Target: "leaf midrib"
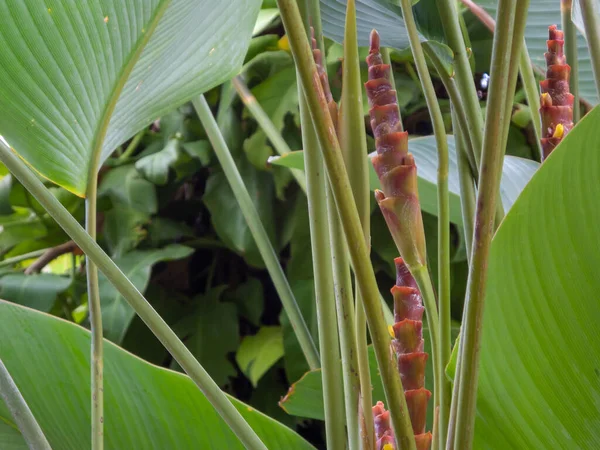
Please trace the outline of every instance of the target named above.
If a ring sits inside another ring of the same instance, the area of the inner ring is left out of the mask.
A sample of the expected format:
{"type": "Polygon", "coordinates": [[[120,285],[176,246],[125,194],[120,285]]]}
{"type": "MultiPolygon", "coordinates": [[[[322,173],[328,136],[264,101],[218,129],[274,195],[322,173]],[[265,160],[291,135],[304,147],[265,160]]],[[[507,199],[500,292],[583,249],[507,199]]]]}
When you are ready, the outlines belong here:
{"type": "Polygon", "coordinates": [[[91,186],[96,184],[102,149],[111,119],[123,89],[127,82],[131,73],[143,51],[150,40],[171,1],[172,0],[162,0],[157,7],[153,17],[150,21],[146,30],[133,48],[133,52],[125,65],[116,81],[109,99],[102,114],[101,119],[96,129],[92,142],[92,151],[88,170],[88,174],[84,196],[86,196],[91,186]]]}

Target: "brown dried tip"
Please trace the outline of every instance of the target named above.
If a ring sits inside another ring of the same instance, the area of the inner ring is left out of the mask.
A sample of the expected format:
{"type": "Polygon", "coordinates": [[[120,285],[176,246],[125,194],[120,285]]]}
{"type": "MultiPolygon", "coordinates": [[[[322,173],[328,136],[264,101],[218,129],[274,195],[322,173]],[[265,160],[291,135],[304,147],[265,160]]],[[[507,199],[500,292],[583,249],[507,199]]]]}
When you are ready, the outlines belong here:
{"type": "Polygon", "coordinates": [[[569,91],[570,67],[566,62],[566,58],[563,51],[564,43],[563,32],[557,29],[557,25],[551,25],[549,29],[549,40],[547,40],[547,51],[545,55],[547,66],[546,79],[540,83],[541,93],[540,103],[541,103],[540,111],[543,135],[541,139],[543,154],[545,160],[573,126],[573,107],[574,97],[569,91]]]}

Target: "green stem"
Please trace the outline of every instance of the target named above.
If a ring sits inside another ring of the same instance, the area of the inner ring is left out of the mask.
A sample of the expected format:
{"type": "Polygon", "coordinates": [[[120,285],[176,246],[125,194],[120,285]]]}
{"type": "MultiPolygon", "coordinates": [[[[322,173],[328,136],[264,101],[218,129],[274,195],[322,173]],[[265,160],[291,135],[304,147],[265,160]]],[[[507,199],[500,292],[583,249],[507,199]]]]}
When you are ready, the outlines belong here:
{"type": "Polygon", "coordinates": [[[0,361],[0,396],[4,401],[25,441],[30,449],[41,450],[51,450],[51,447],[22,395],[1,359],[0,361]]]}
{"type": "MultiPolygon", "coordinates": [[[[356,9],[354,0],[348,0],[347,5],[344,42],[343,82],[338,127],[338,136],[341,150],[362,228],[364,241],[370,246],[370,196],[368,166],[366,135],[362,105],[363,85],[361,79],[356,19],[356,9]]],[[[355,407],[354,416],[361,415],[360,425],[362,429],[360,435],[364,446],[369,449],[375,445],[374,424],[371,409],[373,405],[372,390],[368,353],[367,321],[359,287],[355,290],[356,302],[356,316],[354,320],[354,347],[356,351],[361,395],[360,412],[355,407]]],[[[341,230],[335,207],[332,203],[330,215],[335,217],[338,234],[341,230]]],[[[389,50],[384,52],[389,60],[389,50]]],[[[347,247],[339,244],[347,252],[347,247]]],[[[343,258],[347,261],[347,254],[343,258]]]]}
{"type": "Polygon", "coordinates": [[[436,0],[436,4],[448,44],[454,54],[455,76],[459,93],[466,113],[468,131],[467,135],[470,139],[474,153],[471,158],[475,160],[477,170],[479,169],[483,137],[482,133],[483,129],[483,120],[480,106],[473,78],[473,74],[469,62],[469,55],[463,37],[459,20],[456,2],[453,0],[436,0]]]}
{"type": "Polygon", "coordinates": [[[329,229],[327,213],[327,182],[320,153],[309,113],[305,104],[301,86],[299,86],[301,123],[307,185],[307,194],[312,253],[318,328],[323,380],[323,398],[324,404],[327,448],[345,448],[345,438],[342,385],[339,381],[339,352],[338,325],[336,321],[336,309],[333,284],[329,229]]]}
{"type": "Polygon", "coordinates": [[[31,259],[37,258],[44,254],[49,248],[34,251],[13,257],[0,261],[0,268],[13,265],[31,259]]]}
{"type": "Polygon", "coordinates": [[[243,444],[249,449],[266,449],[264,444],[213,380],[177,336],[112,260],[86,232],[77,221],[16,154],[10,148],[0,141],[0,159],[12,173],[36,199],[58,224],[86,254],[89,259],[96,265],[126,300],[200,389],[243,444]]]}
{"type": "MultiPolygon", "coordinates": [[[[359,427],[359,406],[358,395],[360,391],[360,384],[357,360],[357,343],[355,339],[355,316],[352,283],[347,247],[343,237],[343,232],[331,193],[328,187],[328,213],[330,232],[331,248],[338,326],[340,333],[340,342],[343,374],[346,423],[349,450],[360,450],[359,427]]],[[[366,335],[363,339],[366,347],[366,335]]]]}
{"type": "Polygon", "coordinates": [[[600,13],[596,7],[596,0],[579,0],[584,24],[584,27],[592,61],[592,66],[598,94],[600,95],[600,27],[598,21],[598,16],[600,13]]]}
{"type": "MultiPolygon", "coordinates": [[[[283,137],[251,92],[241,76],[237,75],[232,81],[233,85],[242,101],[251,113],[273,146],[279,155],[284,155],[292,151],[283,137]]],[[[291,172],[301,189],[306,193],[306,180],[304,172],[298,169],[290,169],[291,172]]]]}
{"type": "Polygon", "coordinates": [[[117,161],[121,163],[127,161],[132,155],[136,150],[147,131],[146,128],[141,131],[135,135],[123,153],[118,157],[117,161]]]}
{"type": "MultiPolygon", "coordinates": [[[[450,293],[451,289],[450,276],[450,229],[448,179],[449,161],[447,140],[443,118],[421,44],[413,13],[411,0],[401,0],[400,2],[414,60],[424,93],[432,122],[438,151],[437,189],[438,211],[438,239],[439,321],[431,320],[437,313],[437,308],[433,291],[424,293],[428,322],[431,334],[433,354],[434,376],[434,384],[437,388],[434,392],[434,408],[439,407],[437,426],[439,447],[444,446],[447,429],[447,424],[450,407],[451,386],[445,376],[444,368],[450,358],[451,348],[451,302],[450,293]],[[439,338],[435,340],[436,326],[439,326],[439,338]],[[427,295],[432,297],[427,301],[427,295]]],[[[420,276],[430,278],[427,269],[421,271],[420,276]]],[[[420,288],[425,281],[423,277],[419,283],[420,288]]],[[[431,287],[431,279],[428,286],[431,287]]]]}
{"type": "Polygon", "coordinates": [[[537,155],[541,162],[542,153],[541,142],[542,133],[541,130],[541,122],[539,118],[540,100],[540,96],[537,82],[534,75],[533,66],[525,42],[523,42],[520,55],[519,70],[521,79],[526,96],[527,102],[529,106],[532,118],[535,140],[535,147],[537,151],[537,155]]]}
{"type": "Polygon", "coordinates": [[[504,150],[508,128],[505,123],[510,120],[510,109],[506,97],[515,90],[517,64],[510,65],[510,61],[520,54],[524,33],[528,0],[520,1],[518,19],[515,20],[516,0],[500,0],[497,13],[498,23],[494,37],[491,70],[491,80],[488,98],[485,133],[473,241],[473,245],[463,317],[460,351],[461,365],[460,378],[455,381],[454,389],[458,389],[458,404],[454,442],[454,448],[468,450],[472,449],[474,429],[481,335],[489,251],[494,229],[494,214],[497,202],[504,150]]]}
{"type": "MultiPolygon", "coordinates": [[[[100,295],[99,288],[98,270],[95,264],[88,258],[86,262],[87,288],[89,317],[91,332],[91,359],[92,423],[92,450],[102,450],[104,446],[103,437],[104,433],[103,396],[104,391],[103,382],[103,332],[100,295]]],[[[89,178],[86,195],[86,207],[85,228],[91,239],[96,240],[97,228],[97,168],[94,168],[89,178]]]]}
{"type": "Polygon", "coordinates": [[[310,368],[314,369],[319,367],[319,355],[284,273],[261,220],[226,144],[204,96],[193,99],[193,104],[203,125],[217,157],[253,236],[278,294],[282,302],[285,311],[288,316],[310,368]]]}
{"type": "Polygon", "coordinates": [[[461,205],[467,260],[469,263],[472,249],[472,240],[474,228],[475,206],[475,202],[476,192],[473,178],[470,171],[471,169],[468,158],[468,152],[466,148],[470,143],[464,136],[465,131],[453,108],[452,112],[454,127],[454,133],[457,152],[461,205]]]}
{"type": "Polygon", "coordinates": [[[316,67],[296,2],[292,0],[278,0],[279,9],[298,71],[323,156],[337,208],[347,241],[352,264],[365,309],[368,324],[380,371],[388,408],[391,414],[391,419],[397,441],[400,447],[410,450],[415,450],[416,446],[400,378],[396,366],[390,357],[390,336],[384,320],[376,281],[356,206],[354,202],[335,128],[331,119],[316,67]]]}
{"type": "Polygon", "coordinates": [[[571,66],[570,79],[570,93],[574,96],[573,109],[573,122],[577,123],[580,118],[579,81],[578,80],[578,62],[577,39],[577,31],[571,17],[572,13],[572,0],[561,0],[561,11],[562,27],[564,35],[564,50],[567,62],[571,66]]]}

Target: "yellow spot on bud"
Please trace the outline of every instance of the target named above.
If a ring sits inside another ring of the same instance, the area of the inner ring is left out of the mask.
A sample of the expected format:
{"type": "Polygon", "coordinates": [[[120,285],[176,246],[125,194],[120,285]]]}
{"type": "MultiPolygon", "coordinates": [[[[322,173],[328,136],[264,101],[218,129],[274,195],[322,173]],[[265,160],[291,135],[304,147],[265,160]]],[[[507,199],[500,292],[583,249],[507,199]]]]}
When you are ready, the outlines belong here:
{"type": "Polygon", "coordinates": [[[393,450],[393,445],[388,443],[384,445],[382,450],[393,450]]]}
{"type": "Polygon", "coordinates": [[[278,47],[280,50],[289,51],[290,51],[290,47],[289,42],[287,35],[284,35],[278,42],[278,47]]]}
{"type": "Polygon", "coordinates": [[[392,338],[395,338],[395,334],[394,331],[393,326],[389,325],[388,326],[388,331],[392,338]]]}
{"type": "Polygon", "coordinates": [[[547,93],[543,93],[541,96],[541,105],[542,107],[547,106],[552,106],[552,100],[551,96],[547,93]]]}
{"type": "Polygon", "coordinates": [[[107,17],[106,15],[104,18],[104,23],[108,23],[109,19],[108,15],[107,17]]]}
{"type": "Polygon", "coordinates": [[[559,139],[563,137],[564,133],[564,127],[562,124],[558,124],[556,127],[552,137],[554,138],[558,138],[559,139]]]}

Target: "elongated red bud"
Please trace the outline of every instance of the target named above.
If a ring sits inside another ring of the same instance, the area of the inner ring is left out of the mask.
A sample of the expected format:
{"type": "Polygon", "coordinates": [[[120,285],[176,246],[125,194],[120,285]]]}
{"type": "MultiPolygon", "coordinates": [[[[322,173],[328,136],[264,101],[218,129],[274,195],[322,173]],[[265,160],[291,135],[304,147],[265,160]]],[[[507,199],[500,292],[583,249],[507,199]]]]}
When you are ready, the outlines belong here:
{"type": "Polygon", "coordinates": [[[379,36],[374,29],[371,34],[370,52],[367,61],[369,68],[369,79],[365,86],[370,106],[370,117],[377,153],[371,160],[381,183],[382,191],[376,191],[375,196],[384,216],[393,238],[402,256],[410,267],[418,267],[426,264],[426,247],[417,184],[417,170],[414,158],[408,151],[408,134],[402,130],[402,125],[395,91],[390,81],[390,66],[382,63],[379,36]]]}
{"type": "Polygon", "coordinates": [[[317,47],[317,42],[314,36],[314,28],[311,26],[311,40],[313,56],[319,76],[320,81],[334,126],[337,128],[338,110],[338,105],[333,99],[326,70],[323,64],[323,58],[321,50],[317,47]]]}
{"type": "Polygon", "coordinates": [[[570,67],[567,63],[563,50],[564,44],[563,32],[557,29],[556,25],[551,25],[549,29],[549,39],[547,43],[548,50],[545,54],[547,66],[546,79],[540,83],[541,91],[541,106],[540,111],[543,135],[541,139],[544,160],[547,157],[573,127],[573,107],[574,97],[569,91],[570,67]]]}
{"type": "Polygon", "coordinates": [[[378,450],[395,450],[396,448],[393,430],[391,426],[389,413],[385,408],[384,403],[379,400],[372,410],[374,420],[376,444],[375,448],[378,450]]]}

